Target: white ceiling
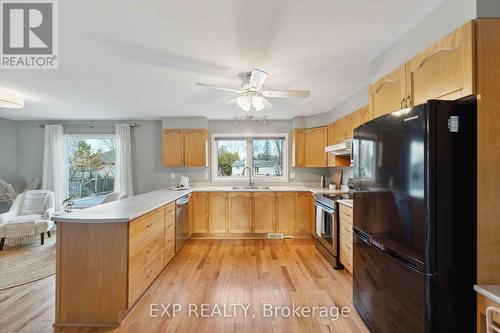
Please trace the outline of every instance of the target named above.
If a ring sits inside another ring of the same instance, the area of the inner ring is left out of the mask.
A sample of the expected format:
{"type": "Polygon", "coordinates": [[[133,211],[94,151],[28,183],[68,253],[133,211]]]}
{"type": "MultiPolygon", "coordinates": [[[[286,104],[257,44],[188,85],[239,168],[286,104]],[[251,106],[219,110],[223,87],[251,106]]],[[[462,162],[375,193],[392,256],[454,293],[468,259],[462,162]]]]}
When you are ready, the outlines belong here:
{"type": "Polygon", "coordinates": [[[256,113],[260,116],[283,119],[320,113],[330,110],[367,84],[369,77],[369,60],[441,3],[442,0],[253,0],[170,0],[166,1],[114,0],[65,1],[59,1],[60,31],[60,61],[58,70],[0,70],[0,86],[18,90],[26,95],[26,107],[20,110],[0,109],[0,117],[18,119],[153,119],[169,116],[205,116],[211,119],[227,119],[245,114],[236,104],[224,105],[234,94],[196,86],[195,81],[237,87],[241,84],[240,75],[254,68],[262,69],[270,74],[266,84],[269,89],[309,89],[312,95],[306,99],[271,99],[275,107],[256,113]]]}

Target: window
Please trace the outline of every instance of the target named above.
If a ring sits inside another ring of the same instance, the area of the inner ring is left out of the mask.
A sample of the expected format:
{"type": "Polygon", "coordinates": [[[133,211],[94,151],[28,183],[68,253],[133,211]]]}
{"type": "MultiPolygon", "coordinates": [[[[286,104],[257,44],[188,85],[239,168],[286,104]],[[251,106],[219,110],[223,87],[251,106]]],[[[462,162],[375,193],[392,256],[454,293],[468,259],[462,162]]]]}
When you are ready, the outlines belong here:
{"type": "Polygon", "coordinates": [[[213,143],[212,147],[213,155],[213,168],[212,177],[214,181],[245,181],[249,178],[247,174],[242,176],[243,170],[247,167],[251,168],[255,181],[264,181],[284,182],[288,181],[287,134],[274,134],[272,135],[254,135],[246,137],[235,135],[213,135],[213,143]]]}
{"type": "Polygon", "coordinates": [[[65,158],[67,177],[67,194],[73,196],[74,208],[82,208],[100,204],[106,195],[114,191],[115,163],[118,139],[114,135],[84,136],[65,135],[65,158]]]}

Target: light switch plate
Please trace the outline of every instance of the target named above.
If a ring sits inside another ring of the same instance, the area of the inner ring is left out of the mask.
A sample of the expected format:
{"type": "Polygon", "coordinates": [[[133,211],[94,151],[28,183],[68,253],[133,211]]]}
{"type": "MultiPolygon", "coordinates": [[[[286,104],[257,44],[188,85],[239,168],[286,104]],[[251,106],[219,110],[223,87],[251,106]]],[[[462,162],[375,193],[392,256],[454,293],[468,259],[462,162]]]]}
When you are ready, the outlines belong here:
{"type": "Polygon", "coordinates": [[[296,173],[292,172],[289,174],[289,178],[292,180],[296,179],[296,173]]]}
{"type": "Polygon", "coordinates": [[[175,179],[176,178],[176,174],[175,173],[171,173],[171,179],[175,179]]]}

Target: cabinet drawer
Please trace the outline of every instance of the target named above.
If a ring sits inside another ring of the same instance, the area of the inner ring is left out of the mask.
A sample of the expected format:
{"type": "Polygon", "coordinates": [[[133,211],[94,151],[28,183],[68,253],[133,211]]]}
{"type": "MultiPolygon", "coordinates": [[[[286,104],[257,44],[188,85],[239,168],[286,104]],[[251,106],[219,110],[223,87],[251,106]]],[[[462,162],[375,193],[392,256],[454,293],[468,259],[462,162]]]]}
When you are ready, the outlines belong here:
{"type": "Polygon", "coordinates": [[[137,246],[130,250],[129,255],[129,275],[134,275],[143,269],[155,256],[164,251],[164,234],[160,232],[156,233],[142,242],[137,246]]]}
{"type": "Polygon", "coordinates": [[[339,233],[351,239],[352,241],[352,224],[346,222],[345,220],[341,219],[340,222],[339,233]]]}
{"type": "Polygon", "coordinates": [[[161,207],[134,220],[130,223],[129,230],[129,249],[131,249],[139,244],[147,238],[156,233],[161,233],[164,229],[164,207],[161,207]]]}
{"type": "Polygon", "coordinates": [[[128,301],[128,309],[132,306],[158,275],[162,271],[164,262],[164,255],[162,250],[149,262],[143,267],[134,274],[129,276],[128,301]]]}
{"type": "Polygon", "coordinates": [[[345,235],[341,235],[340,238],[340,247],[339,245],[340,253],[340,260],[343,265],[351,272],[352,272],[352,241],[349,242],[345,235]]]}

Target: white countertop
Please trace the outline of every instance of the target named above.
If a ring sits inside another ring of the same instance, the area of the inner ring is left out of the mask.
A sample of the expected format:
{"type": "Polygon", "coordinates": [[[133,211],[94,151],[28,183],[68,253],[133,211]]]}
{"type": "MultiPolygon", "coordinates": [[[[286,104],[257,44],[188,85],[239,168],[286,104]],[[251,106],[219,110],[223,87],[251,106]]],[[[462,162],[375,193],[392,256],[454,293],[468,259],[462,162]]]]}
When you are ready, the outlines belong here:
{"type": "Polygon", "coordinates": [[[337,200],[337,203],[347,206],[351,208],[353,208],[353,200],[351,199],[347,199],[343,200],[337,200]]]}
{"type": "Polygon", "coordinates": [[[477,284],[479,285],[474,285],[474,290],[478,293],[495,302],[500,304],[500,284],[477,284]]]}
{"type": "Polygon", "coordinates": [[[53,217],[53,220],[59,223],[126,223],[153,210],[178,199],[183,196],[193,192],[245,192],[243,191],[254,192],[262,191],[271,192],[311,192],[314,194],[344,194],[348,192],[344,191],[331,191],[327,188],[319,188],[296,185],[297,186],[272,186],[268,189],[233,189],[232,186],[215,186],[194,186],[188,190],[173,191],[167,188],[154,191],[138,195],[128,198],[80,210],[74,210],[73,212],[53,217]]]}

